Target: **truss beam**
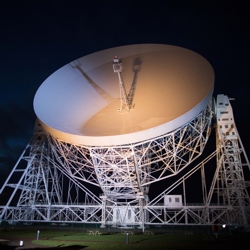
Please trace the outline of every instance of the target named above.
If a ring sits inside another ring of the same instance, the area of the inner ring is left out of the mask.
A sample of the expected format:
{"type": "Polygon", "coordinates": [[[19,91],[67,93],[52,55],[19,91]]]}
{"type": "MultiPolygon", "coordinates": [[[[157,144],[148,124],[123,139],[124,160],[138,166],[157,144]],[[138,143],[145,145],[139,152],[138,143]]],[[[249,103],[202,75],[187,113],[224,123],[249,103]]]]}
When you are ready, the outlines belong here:
{"type": "Polygon", "coordinates": [[[123,145],[111,147],[91,147],[83,145],[73,145],[59,140],[44,132],[40,124],[36,123],[34,135],[17,162],[1,190],[2,194],[8,190],[12,190],[11,195],[5,205],[0,206],[0,220],[31,222],[35,221],[57,223],[99,223],[103,227],[110,225],[116,227],[137,226],[143,230],[148,225],[208,225],[216,223],[235,223],[248,227],[250,220],[250,203],[248,189],[250,183],[245,180],[245,174],[249,174],[250,165],[235,124],[231,105],[227,96],[219,95],[215,104],[216,122],[216,148],[209,156],[197,163],[197,159],[202,154],[210,134],[213,115],[212,100],[205,109],[187,124],[172,132],[153,139],[129,145],[123,145]],[[200,174],[200,183],[197,188],[201,194],[201,200],[195,203],[190,201],[190,182],[196,173],[200,174]],[[149,188],[151,184],[168,180],[165,190],[158,195],[149,199],[149,188]],[[208,180],[209,164],[215,159],[214,176],[208,180]]]}

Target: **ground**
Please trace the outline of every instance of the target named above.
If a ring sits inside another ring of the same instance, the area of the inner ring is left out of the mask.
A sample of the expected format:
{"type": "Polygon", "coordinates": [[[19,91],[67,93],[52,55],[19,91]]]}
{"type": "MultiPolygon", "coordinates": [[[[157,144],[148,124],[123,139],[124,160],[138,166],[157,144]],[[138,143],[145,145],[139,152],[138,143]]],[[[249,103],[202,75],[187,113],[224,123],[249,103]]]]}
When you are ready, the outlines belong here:
{"type": "Polygon", "coordinates": [[[120,249],[169,249],[167,250],[190,249],[194,250],[203,248],[203,250],[210,249],[228,249],[235,249],[239,247],[243,250],[248,248],[247,244],[250,234],[245,232],[238,231],[233,233],[229,231],[219,232],[217,236],[210,229],[198,228],[187,229],[189,228],[183,228],[179,230],[174,229],[165,231],[164,230],[148,229],[149,234],[144,234],[138,230],[130,230],[131,234],[127,235],[124,230],[112,231],[106,229],[103,231],[94,228],[93,231],[99,231],[102,235],[91,235],[87,229],[78,230],[58,229],[46,229],[42,228],[39,232],[39,240],[37,240],[37,228],[6,230],[1,230],[0,235],[0,239],[4,239],[9,240],[9,245],[1,245],[1,249],[57,249],[68,250],[73,249],[77,250],[84,249],[120,249]],[[24,245],[20,247],[20,241],[23,241],[24,245]]]}

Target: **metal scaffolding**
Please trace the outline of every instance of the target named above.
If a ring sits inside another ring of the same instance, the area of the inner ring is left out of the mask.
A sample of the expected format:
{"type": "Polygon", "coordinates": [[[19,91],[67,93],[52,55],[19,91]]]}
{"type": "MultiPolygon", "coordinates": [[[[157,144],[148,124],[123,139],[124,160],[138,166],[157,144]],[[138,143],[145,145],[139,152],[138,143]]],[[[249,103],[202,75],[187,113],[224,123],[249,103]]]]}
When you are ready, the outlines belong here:
{"type": "Polygon", "coordinates": [[[6,204],[0,206],[0,220],[31,222],[40,221],[55,223],[100,223],[101,227],[108,225],[115,227],[137,226],[143,230],[148,225],[208,225],[216,223],[235,223],[245,226],[249,225],[250,217],[250,201],[248,191],[249,183],[245,179],[244,175],[249,173],[250,165],[234,121],[232,108],[227,96],[219,94],[216,104],[211,100],[205,109],[185,125],[171,132],[149,140],[131,144],[117,146],[97,147],[82,145],[75,145],[56,139],[44,131],[37,121],[34,134],[3,186],[0,192],[12,192],[6,204]],[[209,156],[201,157],[211,132],[212,122],[216,115],[216,148],[209,156]],[[189,198],[190,180],[198,174],[200,178],[196,183],[192,183],[191,192],[201,193],[201,200],[191,203],[189,198]],[[150,185],[156,183],[166,183],[164,191],[157,195],[151,195],[150,190],[150,185]],[[214,173],[210,180],[206,178],[213,168],[214,173]],[[214,165],[211,169],[211,159],[216,159],[214,165]],[[193,191],[193,184],[198,184],[193,191]]]}

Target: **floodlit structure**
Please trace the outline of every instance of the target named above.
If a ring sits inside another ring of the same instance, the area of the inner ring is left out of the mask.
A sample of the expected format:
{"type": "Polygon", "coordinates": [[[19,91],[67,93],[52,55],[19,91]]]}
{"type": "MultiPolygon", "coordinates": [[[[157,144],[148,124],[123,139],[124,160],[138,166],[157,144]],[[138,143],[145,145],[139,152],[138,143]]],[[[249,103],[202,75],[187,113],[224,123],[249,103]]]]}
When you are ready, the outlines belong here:
{"type": "Polygon", "coordinates": [[[214,74],[212,67],[203,57],[192,51],[174,46],[154,44],[142,44],[112,48],[85,56],[66,65],[50,76],[39,88],[34,99],[34,109],[37,116],[34,135],[0,191],[11,190],[11,194],[6,204],[1,206],[0,214],[1,220],[30,222],[39,221],[55,223],[100,223],[101,227],[109,225],[116,227],[136,226],[143,229],[148,225],[169,225],[173,224],[200,225],[235,223],[247,226],[250,220],[249,197],[247,189],[249,185],[244,176],[249,175],[250,165],[235,124],[231,105],[228,97],[224,95],[217,96],[217,101],[213,100],[214,74]],[[216,149],[207,154],[204,150],[214,124],[216,132],[216,149]]]}

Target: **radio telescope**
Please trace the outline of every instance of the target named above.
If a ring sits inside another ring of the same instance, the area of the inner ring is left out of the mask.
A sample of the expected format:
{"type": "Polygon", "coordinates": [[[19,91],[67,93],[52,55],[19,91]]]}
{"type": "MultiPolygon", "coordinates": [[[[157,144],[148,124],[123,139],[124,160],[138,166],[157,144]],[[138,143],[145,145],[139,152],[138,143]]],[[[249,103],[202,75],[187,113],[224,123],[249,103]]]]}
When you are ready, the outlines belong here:
{"type": "Polygon", "coordinates": [[[140,44],[113,48],[94,53],[78,59],[62,67],[45,80],[36,93],[34,100],[34,108],[37,118],[34,135],[2,188],[13,188],[13,194],[5,206],[1,207],[1,218],[5,220],[89,223],[100,223],[101,227],[108,225],[125,227],[134,225],[144,229],[145,225],[158,224],[193,224],[238,223],[246,226],[249,222],[249,195],[247,191],[248,183],[244,178],[244,167],[249,170],[249,163],[234,122],[232,109],[228,97],[224,95],[218,95],[217,102],[213,102],[214,72],[208,61],[195,52],[175,46],[155,44],[140,44]],[[201,174],[202,205],[189,205],[187,194],[187,180],[199,170],[201,174]],[[210,134],[213,117],[217,122],[216,133],[217,137],[216,150],[197,164],[192,166],[202,154],[210,134]],[[154,197],[149,197],[150,184],[167,181],[176,180],[154,197]],[[207,182],[205,172],[205,164],[216,155],[217,161],[213,179],[207,182]],[[16,207],[9,206],[17,190],[21,191],[16,207]],[[11,177],[18,172],[22,174],[17,183],[10,183],[11,177]],[[27,160],[26,168],[19,168],[21,160],[27,160]],[[216,199],[216,205],[211,204],[216,199]]]}

